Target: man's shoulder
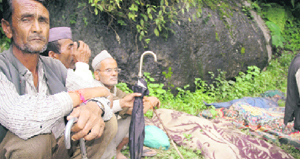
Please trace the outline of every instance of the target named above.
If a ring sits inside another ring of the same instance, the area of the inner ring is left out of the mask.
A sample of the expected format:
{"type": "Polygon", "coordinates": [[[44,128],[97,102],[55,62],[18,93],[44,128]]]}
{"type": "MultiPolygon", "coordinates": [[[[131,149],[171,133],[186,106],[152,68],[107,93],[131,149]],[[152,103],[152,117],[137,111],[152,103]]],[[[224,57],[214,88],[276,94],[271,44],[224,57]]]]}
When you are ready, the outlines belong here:
{"type": "Polygon", "coordinates": [[[51,58],[51,57],[44,56],[40,56],[40,58],[44,61],[42,62],[46,62],[50,64],[54,64],[61,63],[59,60],[51,58]]]}
{"type": "Polygon", "coordinates": [[[114,86],[116,89],[116,96],[122,98],[129,94],[130,93],[127,93],[123,91],[115,86],[114,86]]]}
{"type": "Polygon", "coordinates": [[[0,53],[0,57],[1,61],[7,59],[7,54],[10,53],[10,50],[4,50],[4,51],[0,53]]]}
{"type": "Polygon", "coordinates": [[[300,53],[296,55],[293,59],[290,65],[290,69],[298,70],[300,67],[300,53]]]}
{"type": "Polygon", "coordinates": [[[52,59],[54,58],[44,56],[40,56],[40,58],[44,64],[48,65],[50,67],[65,69],[66,69],[65,66],[61,63],[62,62],[56,59],[52,59]]]}
{"type": "Polygon", "coordinates": [[[11,53],[10,52],[9,50],[6,50],[0,53],[0,66],[2,66],[6,65],[10,63],[10,61],[7,55],[11,53]]]}
{"type": "Polygon", "coordinates": [[[105,87],[101,82],[95,79],[94,78],[93,83],[95,87],[99,87],[100,86],[105,87]]]}
{"type": "Polygon", "coordinates": [[[126,93],[120,89],[116,86],[113,86],[116,88],[116,92],[119,93],[126,93]]]}

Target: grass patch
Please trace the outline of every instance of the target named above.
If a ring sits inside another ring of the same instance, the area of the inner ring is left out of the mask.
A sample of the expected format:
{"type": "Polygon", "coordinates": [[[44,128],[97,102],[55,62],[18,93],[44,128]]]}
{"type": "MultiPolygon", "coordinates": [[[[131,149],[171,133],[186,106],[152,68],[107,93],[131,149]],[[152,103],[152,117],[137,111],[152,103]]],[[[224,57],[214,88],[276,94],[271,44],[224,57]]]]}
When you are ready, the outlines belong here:
{"type": "MultiPolygon", "coordinates": [[[[142,157],[145,159],[180,159],[180,157],[177,152],[173,145],[171,144],[168,150],[156,149],[157,155],[152,157],[142,157]]],[[[180,146],[178,147],[177,147],[182,156],[186,159],[204,159],[204,157],[202,155],[200,150],[196,151],[190,150],[180,146]]],[[[129,158],[130,157],[129,152],[129,147],[127,146],[126,148],[122,150],[122,154],[129,158]]]]}

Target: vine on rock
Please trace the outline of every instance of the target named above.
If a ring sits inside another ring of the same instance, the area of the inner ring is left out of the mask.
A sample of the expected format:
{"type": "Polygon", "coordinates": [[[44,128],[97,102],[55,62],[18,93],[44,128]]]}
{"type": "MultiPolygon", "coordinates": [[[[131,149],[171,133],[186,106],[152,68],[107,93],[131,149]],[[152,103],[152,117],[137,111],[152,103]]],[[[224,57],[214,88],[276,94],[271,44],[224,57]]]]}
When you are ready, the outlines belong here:
{"type": "Polygon", "coordinates": [[[190,21],[195,19],[201,17],[203,5],[207,5],[213,10],[217,9],[222,11],[223,15],[225,13],[224,8],[222,4],[225,4],[220,0],[126,0],[89,0],[89,3],[93,8],[94,13],[97,15],[101,12],[106,12],[109,16],[109,25],[114,21],[123,26],[126,25],[135,26],[135,30],[137,31],[136,42],[138,38],[146,48],[151,40],[149,37],[154,34],[157,36],[161,36],[167,38],[168,32],[175,32],[167,25],[177,22],[179,14],[184,14],[192,9],[192,8],[197,10],[187,19],[190,21]]]}

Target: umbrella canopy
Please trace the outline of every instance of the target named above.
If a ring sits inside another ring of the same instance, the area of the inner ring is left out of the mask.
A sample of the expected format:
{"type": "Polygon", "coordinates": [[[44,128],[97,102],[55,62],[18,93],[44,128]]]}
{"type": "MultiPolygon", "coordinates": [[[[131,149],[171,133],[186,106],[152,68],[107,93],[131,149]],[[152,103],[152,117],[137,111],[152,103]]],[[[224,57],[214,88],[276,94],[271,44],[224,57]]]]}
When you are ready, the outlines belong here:
{"type": "Polygon", "coordinates": [[[140,93],[143,95],[139,97],[135,97],[134,105],[133,107],[131,121],[129,131],[129,140],[130,158],[133,159],[140,159],[142,156],[144,139],[145,137],[145,124],[143,110],[144,106],[143,105],[143,98],[145,95],[149,95],[149,91],[147,87],[147,82],[142,78],[138,78],[138,80],[137,84],[133,86],[133,91],[136,93],[140,93]]]}

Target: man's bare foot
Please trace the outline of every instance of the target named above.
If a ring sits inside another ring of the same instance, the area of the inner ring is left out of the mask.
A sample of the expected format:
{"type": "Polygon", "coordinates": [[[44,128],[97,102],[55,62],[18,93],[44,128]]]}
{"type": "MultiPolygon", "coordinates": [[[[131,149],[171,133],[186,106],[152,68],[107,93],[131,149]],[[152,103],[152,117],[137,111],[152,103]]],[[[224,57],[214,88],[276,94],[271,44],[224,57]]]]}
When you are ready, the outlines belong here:
{"type": "Polygon", "coordinates": [[[121,142],[117,147],[117,151],[120,151],[127,143],[128,145],[129,140],[130,139],[126,137],[124,138],[123,138],[121,142]]]}
{"type": "Polygon", "coordinates": [[[121,151],[117,151],[116,154],[116,159],[127,159],[127,157],[122,154],[121,151]]]}
{"type": "Polygon", "coordinates": [[[154,150],[149,148],[143,147],[143,151],[142,156],[145,157],[151,157],[156,155],[158,153],[154,150]]]}

